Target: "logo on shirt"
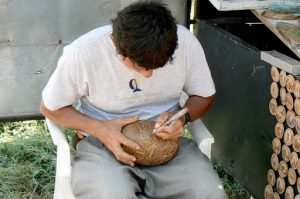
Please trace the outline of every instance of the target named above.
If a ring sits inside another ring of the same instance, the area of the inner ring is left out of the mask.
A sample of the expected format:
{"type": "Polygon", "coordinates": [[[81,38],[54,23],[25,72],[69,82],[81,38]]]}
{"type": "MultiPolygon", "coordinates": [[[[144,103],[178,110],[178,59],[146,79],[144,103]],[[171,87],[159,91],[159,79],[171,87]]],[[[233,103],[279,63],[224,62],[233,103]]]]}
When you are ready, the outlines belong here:
{"type": "Polygon", "coordinates": [[[133,90],[133,94],[134,93],[142,91],[139,87],[139,83],[142,82],[140,80],[133,78],[135,79],[131,79],[129,82],[129,87],[133,90]]]}

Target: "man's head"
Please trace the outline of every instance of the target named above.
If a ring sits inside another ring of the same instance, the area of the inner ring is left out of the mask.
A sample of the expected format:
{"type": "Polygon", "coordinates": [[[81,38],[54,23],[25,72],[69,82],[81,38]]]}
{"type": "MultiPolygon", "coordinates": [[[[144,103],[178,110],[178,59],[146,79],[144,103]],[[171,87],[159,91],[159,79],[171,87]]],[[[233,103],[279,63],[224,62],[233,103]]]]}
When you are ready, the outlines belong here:
{"type": "Polygon", "coordinates": [[[118,52],[123,58],[127,58],[136,65],[147,70],[155,69],[164,66],[168,61],[172,61],[173,59],[172,55],[177,47],[177,29],[175,21],[170,12],[165,5],[157,2],[139,2],[130,5],[119,12],[118,13],[116,18],[112,19],[113,27],[113,31],[112,35],[118,52]]]}

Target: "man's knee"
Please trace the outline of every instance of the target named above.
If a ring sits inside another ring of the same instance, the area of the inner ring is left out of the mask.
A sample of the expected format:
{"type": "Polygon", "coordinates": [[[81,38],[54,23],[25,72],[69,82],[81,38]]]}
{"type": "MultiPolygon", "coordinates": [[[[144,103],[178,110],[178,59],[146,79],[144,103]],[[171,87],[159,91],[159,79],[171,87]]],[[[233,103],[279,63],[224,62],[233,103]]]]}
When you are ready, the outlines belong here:
{"type": "Polygon", "coordinates": [[[80,187],[72,187],[73,193],[76,199],[97,199],[101,198],[110,199],[117,199],[115,198],[122,199],[135,199],[137,198],[135,194],[135,192],[133,188],[128,186],[124,186],[119,184],[112,184],[108,182],[100,185],[101,184],[93,184],[92,182],[84,188],[80,187]]]}
{"type": "MultiPolygon", "coordinates": [[[[189,188],[191,192],[195,194],[195,199],[227,199],[227,197],[223,186],[221,182],[217,182],[218,181],[211,183],[212,182],[207,182],[204,184],[190,184],[189,188]]],[[[209,179],[208,181],[210,181],[209,179]]]]}
{"type": "Polygon", "coordinates": [[[101,190],[99,189],[97,198],[114,199],[118,198],[121,199],[136,199],[135,191],[132,189],[124,187],[123,188],[115,185],[113,188],[105,188],[101,190]]]}

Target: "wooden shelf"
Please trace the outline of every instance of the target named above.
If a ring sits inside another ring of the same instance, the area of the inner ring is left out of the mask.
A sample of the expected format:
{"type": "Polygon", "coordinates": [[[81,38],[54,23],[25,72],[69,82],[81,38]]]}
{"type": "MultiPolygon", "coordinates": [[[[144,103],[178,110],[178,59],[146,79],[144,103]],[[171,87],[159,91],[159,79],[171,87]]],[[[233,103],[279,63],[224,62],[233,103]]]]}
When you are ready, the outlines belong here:
{"type": "Polygon", "coordinates": [[[294,36],[296,34],[297,39],[292,38],[288,35],[286,35],[280,32],[278,28],[278,25],[284,25],[296,28],[300,28],[300,18],[293,20],[281,20],[273,19],[262,16],[262,14],[264,10],[252,10],[252,11],[257,18],[261,21],[278,37],[287,47],[291,49],[291,51],[295,53],[300,59],[300,29],[298,29],[299,31],[294,32],[294,36]]]}
{"type": "MultiPolygon", "coordinates": [[[[272,4],[277,3],[281,0],[209,0],[214,6],[217,10],[221,11],[240,10],[259,9],[267,8],[272,4]]],[[[300,2],[297,0],[289,0],[294,3],[292,4],[299,5],[300,5],[300,2]]]]}

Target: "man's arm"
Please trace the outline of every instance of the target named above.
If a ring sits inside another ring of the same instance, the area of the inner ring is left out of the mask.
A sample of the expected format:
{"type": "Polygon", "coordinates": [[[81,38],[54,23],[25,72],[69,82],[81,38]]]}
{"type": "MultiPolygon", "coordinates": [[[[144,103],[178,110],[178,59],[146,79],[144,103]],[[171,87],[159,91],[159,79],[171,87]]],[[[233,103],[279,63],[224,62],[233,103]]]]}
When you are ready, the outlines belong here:
{"type": "MultiPolygon", "coordinates": [[[[211,106],[213,101],[214,95],[212,96],[207,97],[195,96],[190,96],[187,100],[184,106],[185,108],[186,106],[189,110],[189,113],[191,117],[192,121],[196,120],[203,116],[209,109],[211,106]]],[[[183,120],[185,123],[185,119],[183,116],[183,120]]]]}
{"type": "Polygon", "coordinates": [[[138,120],[138,117],[133,117],[123,118],[106,121],[97,120],[89,117],[81,113],[75,109],[71,106],[67,106],[59,109],[55,111],[50,110],[45,106],[43,101],[41,101],[40,110],[43,115],[58,124],[67,128],[75,129],[79,130],[84,131],[95,137],[101,141],[116,157],[120,161],[126,164],[133,166],[136,158],[124,152],[121,145],[125,145],[132,148],[139,149],[139,146],[135,143],[128,139],[121,133],[121,129],[127,124],[135,122],[138,120]]]}
{"type": "Polygon", "coordinates": [[[60,125],[67,128],[74,129],[87,132],[96,137],[96,135],[94,135],[94,133],[93,129],[95,129],[98,124],[101,125],[102,121],[97,121],[81,113],[75,109],[70,105],[54,111],[49,110],[44,104],[43,100],[42,99],[40,106],[40,112],[46,117],[50,119],[59,125],[60,125]]]}
{"type": "MultiPolygon", "coordinates": [[[[193,121],[198,119],[204,115],[212,105],[213,99],[214,96],[207,97],[193,96],[189,96],[184,106],[188,108],[190,116],[192,120],[193,121]]],[[[185,121],[185,116],[182,116],[181,118],[177,120],[172,122],[173,123],[169,126],[161,127],[159,131],[155,134],[158,136],[164,139],[176,139],[181,136],[184,127],[185,121]]],[[[166,112],[162,114],[157,118],[156,125],[158,126],[162,125],[168,118],[170,118],[173,113],[167,112],[166,112]]]]}

